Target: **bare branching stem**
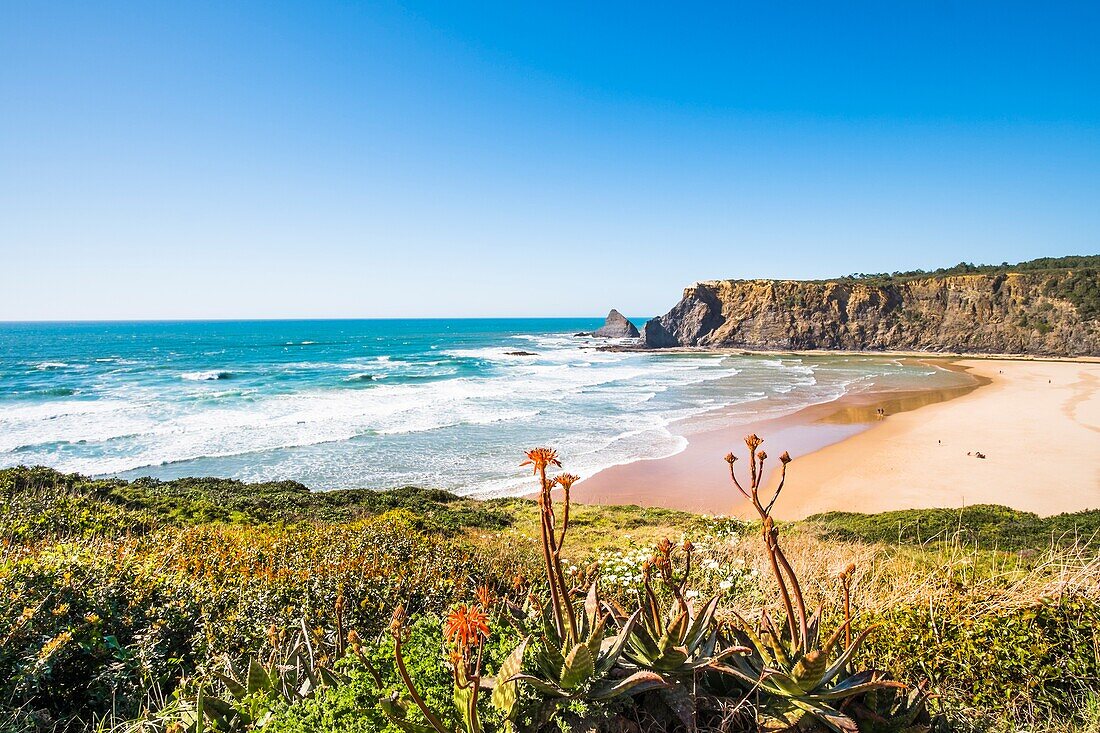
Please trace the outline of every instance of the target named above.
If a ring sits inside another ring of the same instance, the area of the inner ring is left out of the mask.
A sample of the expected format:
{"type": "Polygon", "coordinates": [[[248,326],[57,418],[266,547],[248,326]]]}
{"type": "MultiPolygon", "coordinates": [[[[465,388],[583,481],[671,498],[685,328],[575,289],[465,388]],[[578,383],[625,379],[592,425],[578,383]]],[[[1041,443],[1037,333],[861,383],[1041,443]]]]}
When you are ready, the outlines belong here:
{"type": "Polygon", "coordinates": [[[738,481],[734,467],[737,458],[730,452],[725,459],[729,465],[731,478],[738,491],[749,500],[761,519],[763,538],[770,566],[775,577],[787,617],[787,624],[792,643],[805,648],[809,637],[807,616],[803,594],[795,572],[781,550],[778,540],[778,531],[771,517],[771,512],[785,484],[787,466],[791,459],[786,451],[780,457],[782,471],[778,487],[765,507],[761,501],[759,491],[764,475],[764,465],[767,455],[764,451],[756,451],[764,441],[754,434],[746,437],[745,442],[749,452],[750,482],[748,492],[738,481]],[[797,605],[797,618],[795,611],[797,605]]]}
{"type": "Polygon", "coordinates": [[[429,708],[416,689],[406,668],[401,648],[402,643],[400,638],[395,638],[395,664],[402,680],[414,702],[434,729],[439,733],[449,733],[447,729],[442,722],[429,708]]]}
{"type": "MultiPolygon", "coordinates": [[[[808,626],[807,615],[803,595],[796,574],[777,543],[775,550],[776,555],[782,567],[786,573],[791,584],[791,590],[798,608],[799,621],[803,648],[806,652],[805,645],[808,640],[808,626]]],[[[795,641],[793,634],[792,635],[792,641],[795,641]]]]}

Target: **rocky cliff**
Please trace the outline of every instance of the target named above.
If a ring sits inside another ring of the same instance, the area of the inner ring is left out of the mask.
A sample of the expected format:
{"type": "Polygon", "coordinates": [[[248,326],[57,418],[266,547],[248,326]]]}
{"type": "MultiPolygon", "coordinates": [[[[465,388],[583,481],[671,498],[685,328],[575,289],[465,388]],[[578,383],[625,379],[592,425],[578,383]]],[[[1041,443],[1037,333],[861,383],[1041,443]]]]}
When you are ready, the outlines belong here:
{"type": "Polygon", "coordinates": [[[646,347],[704,346],[796,350],[822,349],[931,351],[1075,356],[1100,354],[1100,310],[1096,303],[1100,270],[1090,269],[1020,272],[863,280],[851,278],[826,281],[733,280],[701,282],[685,290],[682,300],[667,315],[649,321],[642,332],[646,347]]]}

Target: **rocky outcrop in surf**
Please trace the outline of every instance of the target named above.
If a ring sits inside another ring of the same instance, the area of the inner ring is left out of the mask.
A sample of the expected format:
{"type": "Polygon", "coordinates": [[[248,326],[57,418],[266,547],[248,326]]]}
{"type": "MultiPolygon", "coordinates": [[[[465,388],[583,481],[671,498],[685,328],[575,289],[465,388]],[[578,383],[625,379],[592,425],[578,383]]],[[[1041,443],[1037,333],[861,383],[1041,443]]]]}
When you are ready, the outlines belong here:
{"type": "Polygon", "coordinates": [[[600,338],[640,338],[640,331],[628,319],[615,309],[612,309],[605,320],[604,326],[592,333],[592,336],[600,338]]]}
{"type": "Polygon", "coordinates": [[[826,281],[735,280],[700,282],[686,289],[680,302],[663,316],[651,320],[644,326],[644,346],[651,348],[690,346],[743,348],[769,350],[885,350],[1069,356],[1100,356],[1100,268],[1087,268],[906,277],[845,278],[826,281]]]}

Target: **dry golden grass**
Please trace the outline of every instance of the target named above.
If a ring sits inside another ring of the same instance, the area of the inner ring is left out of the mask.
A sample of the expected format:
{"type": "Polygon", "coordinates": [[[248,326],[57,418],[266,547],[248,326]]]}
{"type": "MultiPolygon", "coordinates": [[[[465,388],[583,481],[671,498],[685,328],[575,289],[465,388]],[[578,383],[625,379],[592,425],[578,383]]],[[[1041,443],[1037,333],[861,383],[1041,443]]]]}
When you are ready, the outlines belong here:
{"type": "MultiPolygon", "coordinates": [[[[976,613],[987,613],[1030,605],[1040,599],[1072,594],[1100,601],[1100,554],[1091,547],[1052,548],[1035,554],[1004,553],[978,549],[956,543],[942,543],[934,547],[918,548],[823,539],[809,532],[795,532],[784,535],[784,550],[798,574],[808,603],[838,604],[840,596],[839,574],[850,562],[856,566],[852,584],[852,605],[856,612],[867,614],[897,606],[934,605],[939,601],[963,602],[976,613]]],[[[768,570],[768,558],[755,531],[713,550],[727,560],[738,557],[764,577],[768,570]]],[[[773,610],[778,608],[778,595],[772,583],[760,583],[766,604],[773,610]]]]}

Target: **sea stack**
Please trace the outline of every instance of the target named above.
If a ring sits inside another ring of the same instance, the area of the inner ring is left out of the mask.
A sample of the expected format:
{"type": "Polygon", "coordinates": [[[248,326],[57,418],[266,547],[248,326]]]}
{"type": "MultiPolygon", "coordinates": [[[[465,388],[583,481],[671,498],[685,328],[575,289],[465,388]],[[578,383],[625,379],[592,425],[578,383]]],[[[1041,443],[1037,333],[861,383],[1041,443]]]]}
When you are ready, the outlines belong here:
{"type": "Polygon", "coordinates": [[[637,328],[616,309],[612,309],[605,320],[604,326],[594,332],[591,336],[602,338],[638,338],[640,334],[637,328]]]}

